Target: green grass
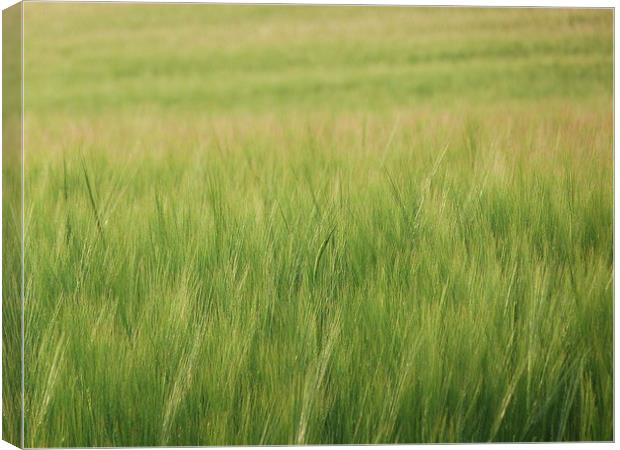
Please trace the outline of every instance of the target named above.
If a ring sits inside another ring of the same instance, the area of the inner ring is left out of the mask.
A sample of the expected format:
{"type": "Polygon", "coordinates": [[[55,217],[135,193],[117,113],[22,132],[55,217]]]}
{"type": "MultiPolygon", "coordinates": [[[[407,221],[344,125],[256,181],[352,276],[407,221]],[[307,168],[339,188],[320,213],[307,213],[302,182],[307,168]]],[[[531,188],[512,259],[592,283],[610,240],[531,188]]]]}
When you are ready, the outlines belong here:
{"type": "Polygon", "coordinates": [[[593,440],[612,440],[613,233],[612,146],[612,11],[237,6],[161,6],[30,4],[25,7],[26,164],[25,321],[26,446],[194,445],[593,440]]]}

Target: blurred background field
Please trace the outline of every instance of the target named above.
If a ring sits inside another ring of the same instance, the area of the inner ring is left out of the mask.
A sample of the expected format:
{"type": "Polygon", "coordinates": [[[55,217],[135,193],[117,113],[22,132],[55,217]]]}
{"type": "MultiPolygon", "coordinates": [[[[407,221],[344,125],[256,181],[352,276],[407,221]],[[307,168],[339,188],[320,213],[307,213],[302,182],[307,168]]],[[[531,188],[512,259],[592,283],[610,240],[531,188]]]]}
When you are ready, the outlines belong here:
{"type": "Polygon", "coordinates": [[[26,324],[26,446],[69,446],[612,440],[612,221],[613,215],[612,10],[26,3],[25,8],[26,324]]]}
{"type": "Polygon", "coordinates": [[[175,5],[98,5],[36,4],[26,6],[26,74],[29,86],[28,105],[31,112],[119,113],[119,109],[157,108],[167,111],[176,109],[216,115],[225,112],[336,110],[388,111],[431,104],[446,106],[457,104],[504,104],[508,101],[582,100],[611,94],[612,15],[609,10],[591,10],[371,7],[175,5]]]}

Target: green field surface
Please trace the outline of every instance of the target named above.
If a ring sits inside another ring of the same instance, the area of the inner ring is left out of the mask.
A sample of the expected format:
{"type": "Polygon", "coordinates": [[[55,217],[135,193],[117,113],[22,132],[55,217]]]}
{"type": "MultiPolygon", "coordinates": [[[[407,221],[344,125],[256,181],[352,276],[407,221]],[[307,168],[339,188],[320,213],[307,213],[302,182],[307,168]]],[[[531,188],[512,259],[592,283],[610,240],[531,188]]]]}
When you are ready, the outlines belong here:
{"type": "Polygon", "coordinates": [[[25,3],[25,446],[108,446],[613,440],[613,219],[613,10],[294,6],[161,5],[25,3]]]}

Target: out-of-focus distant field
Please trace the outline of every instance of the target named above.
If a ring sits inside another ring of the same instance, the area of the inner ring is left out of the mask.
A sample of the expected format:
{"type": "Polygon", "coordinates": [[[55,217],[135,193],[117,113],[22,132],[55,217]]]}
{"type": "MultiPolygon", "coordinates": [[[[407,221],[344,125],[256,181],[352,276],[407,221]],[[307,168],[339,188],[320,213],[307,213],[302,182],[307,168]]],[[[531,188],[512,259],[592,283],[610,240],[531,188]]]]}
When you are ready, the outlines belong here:
{"type": "Polygon", "coordinates": [[[119,113],[126,110],[152,108],[167,112],[178,109],[197,114],[217,115],[225,112],[338,111],[389,112],[432,104],[446,108],[455,105],[504,105],[512,101],[579,101],[601,97],[609,99],[612,79],[612,14],[610,10],[369,7],[174,5],[109,5],[34,4],[26,6],[26,72],[29,89],[28,104],[32,113],[119,113]]]}
{"type": "Polygon", "coordinates": [[[26,446],[100,446],[612,440],[612,312],[612,143],[612,10],[297,6],[25,3],[25,422],[26,446]]]}

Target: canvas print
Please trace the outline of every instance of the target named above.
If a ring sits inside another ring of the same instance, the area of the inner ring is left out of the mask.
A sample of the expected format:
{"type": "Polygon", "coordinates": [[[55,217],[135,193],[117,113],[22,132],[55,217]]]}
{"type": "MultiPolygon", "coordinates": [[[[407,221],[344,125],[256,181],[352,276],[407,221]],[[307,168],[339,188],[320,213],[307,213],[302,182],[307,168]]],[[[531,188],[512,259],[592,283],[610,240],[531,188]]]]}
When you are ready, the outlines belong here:
{"type": "Polygon", "coordinates": [[[194,446],[594,441],[613,441],[613,9],[23,2],[3,11],[3,439],[22,447],[194,446]]]}

